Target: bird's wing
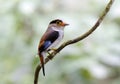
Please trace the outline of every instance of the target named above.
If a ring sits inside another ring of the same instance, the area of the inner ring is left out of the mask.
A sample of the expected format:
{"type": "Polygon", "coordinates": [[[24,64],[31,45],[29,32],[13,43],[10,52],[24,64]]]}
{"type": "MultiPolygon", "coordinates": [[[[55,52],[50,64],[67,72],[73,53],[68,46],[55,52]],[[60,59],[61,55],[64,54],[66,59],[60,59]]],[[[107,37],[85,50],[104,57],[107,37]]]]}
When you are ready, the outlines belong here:
{"type": "Polygon", "coordinates": [[[45,75],[44,62],[44,55],[43,57],[42,52],[48,48],[59,36],[59,32],[57,31],[52,30],[48,29],[45,33],[41,39],[41,40],[38,47],[38,52],[40,59],[42,67],[43,73],[44,77],[45,75]]]}
{"type": "Polygon", "coordinates": [[[40,44],[39,42],[39,47],[38,48],[39,52],[41,52],[47,49],[59,36],[59,32],[58,31],[50,30],[46,32],[41,39],[40,44]]]}

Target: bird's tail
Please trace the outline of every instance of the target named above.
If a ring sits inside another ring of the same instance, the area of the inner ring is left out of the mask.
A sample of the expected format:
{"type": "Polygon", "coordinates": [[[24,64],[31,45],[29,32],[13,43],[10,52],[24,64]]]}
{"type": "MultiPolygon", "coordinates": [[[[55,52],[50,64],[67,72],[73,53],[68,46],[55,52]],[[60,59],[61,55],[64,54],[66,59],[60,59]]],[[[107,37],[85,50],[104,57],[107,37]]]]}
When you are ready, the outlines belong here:
{"type": "Polygon", "coordinates": [[[45,73],[44,62],[44,57],[40,52],[39,56],[42,68],[43,74],[45,77],[45,73]]]}

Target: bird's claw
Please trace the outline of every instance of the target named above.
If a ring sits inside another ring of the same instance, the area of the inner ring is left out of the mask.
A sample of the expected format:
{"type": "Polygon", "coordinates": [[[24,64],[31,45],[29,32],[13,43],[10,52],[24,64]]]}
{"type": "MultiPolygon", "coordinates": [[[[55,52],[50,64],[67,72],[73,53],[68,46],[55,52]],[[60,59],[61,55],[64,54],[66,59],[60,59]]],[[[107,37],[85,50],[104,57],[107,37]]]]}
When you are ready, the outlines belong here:
{"type": "Polygon", "coordinates": [[[49,51],[51,50],[47,50],[47,52],[51,57],[51,53],[49,51]]]}
{"type": "Polygon", "coordinates": [[[52,48],[47,50],[48,52],[52,50],[52,51],[56,51],[58,49],[52,48]]]}
{"type": "Polygon", "coordinates": [[[51,53],[49,52],[51,51],[56,52],[57,49],[53,48],[52,49],[48,49],[47,52],[49,56],[47,57],[50,59],[52,59],[53,58],[51,53]]]}

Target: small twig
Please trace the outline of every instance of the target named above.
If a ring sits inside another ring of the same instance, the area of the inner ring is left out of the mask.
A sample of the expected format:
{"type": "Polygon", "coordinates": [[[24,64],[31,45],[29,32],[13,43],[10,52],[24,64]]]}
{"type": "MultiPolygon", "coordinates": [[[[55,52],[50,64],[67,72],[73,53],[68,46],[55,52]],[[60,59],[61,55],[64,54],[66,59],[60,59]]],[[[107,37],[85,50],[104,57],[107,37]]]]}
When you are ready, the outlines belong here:
{"type": "MultiPolygon", "coordinates": [[[[96,30],[94,29],[97,29],[99,25],[100,25],[104,18],[107,14],[111,7],[114,1],[115,0],[110,0],[105,9],[103,12],[103,13],[96,22],[94,26],[92,28],[82,35],[72,40],[70,40],[62,44],[56,51],[57,52],[52,52],[50,56],[47,56],[49,57],[45,59],[45,64],[49,62],[50,59],[48,58],[54,58],[56,55],[58,53],[65,47],[71,44],[73,44],[80,41],[84,39],[88,36],[94,31],[96,30]]],[[[39,72],[41,69],[41,65],[38,65],[36,68],[34,78],[34,84],[37,84],[38,82],[39,72]]]]}

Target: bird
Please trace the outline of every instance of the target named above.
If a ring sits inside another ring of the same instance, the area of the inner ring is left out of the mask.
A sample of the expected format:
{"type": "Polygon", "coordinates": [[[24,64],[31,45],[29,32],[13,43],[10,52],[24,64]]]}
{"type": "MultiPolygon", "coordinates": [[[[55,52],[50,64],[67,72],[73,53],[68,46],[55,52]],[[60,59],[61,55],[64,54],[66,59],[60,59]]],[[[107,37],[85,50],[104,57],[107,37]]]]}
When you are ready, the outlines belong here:
{"type": "Polygon", "coordinates": [[[70,25],[66,23],[59,19],[54,19],[56,20],[53,20],[50,22],[46,31],[41,38],[41,39],[38,46],[38,53],[41,64],[42,71],[44,76],[45,76],[44,59],[45,60],[44,58],[46,55],[47,52],[49,55],[48,51],[53,50],[57,50],[55,48],[60,42],[63,38],[64,34],[64,30],[65,26],[66,26],[70,25]]]}

